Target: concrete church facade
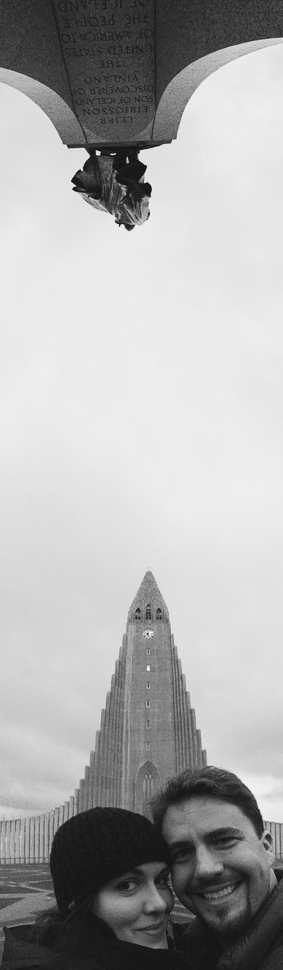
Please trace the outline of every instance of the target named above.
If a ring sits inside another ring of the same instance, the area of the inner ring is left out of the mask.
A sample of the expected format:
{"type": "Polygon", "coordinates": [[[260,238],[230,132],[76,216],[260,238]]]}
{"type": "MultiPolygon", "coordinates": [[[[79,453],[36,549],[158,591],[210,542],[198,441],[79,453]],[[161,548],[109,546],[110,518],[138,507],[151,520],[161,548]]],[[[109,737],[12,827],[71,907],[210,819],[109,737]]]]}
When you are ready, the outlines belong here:
{"type": "Polygon", "coordinates": [[[101,728],[97,735],[95,752],[91,754],[90,765],[80,786],[79,804],[83,809],[98,804],[124,807],[134,811],[145,812],[148,800],[165,779],[181,770],[187,765],[202,765],[206,763],[206,754],[202,751],[200,731],[196,729],[195,712],[191,708],[183,674],[171,631],[168,610],[152,574],[149,570],[145,576],[129,611],[126,630],[112,682],[101,721],[101,728]]]}
{"type": "Polygon", "coordinates": [[[152,573],[147,571],[128,613],[126,629],[105,707],[102,712],[100,729],[96,735],[95,750],[91,751],[90,759],[78,788],[65,804],[39,816],[0,822],[0,863],[48,862],[50,849],[55,832],[60,824],[72,815],[97,805],[112,805],[146,813],[149,799],[165,780],[185,767],[206,764],[206,754],[202,749],[200,732],[196,727],[195,711],[191,709],[189,696],[171,630],[168,610],[152,573]]]}
{"type": "MultiPolygon", "coordinates": [[[[58,827],[71,816],[97,805],[122,807],[147,814],[149,799],[166,779],[187,767],[206,765],[206,752],[202,750],[201,735],[196,726],[195,713],[190,704],[190,698],[171,630],[168,610],[152,573],[148,569],[128,613],[126,630],[101,719],[101,726],[96,735],[95,750],[91,752],[89,764],[73,796],[61,806],[39,816],[0,821],[0,864],[47,862],[54,834],[58,827]]],[[[283,825],[266,822],[266,827],[272,831],[277,859],[283,859],[283,825]]]]}

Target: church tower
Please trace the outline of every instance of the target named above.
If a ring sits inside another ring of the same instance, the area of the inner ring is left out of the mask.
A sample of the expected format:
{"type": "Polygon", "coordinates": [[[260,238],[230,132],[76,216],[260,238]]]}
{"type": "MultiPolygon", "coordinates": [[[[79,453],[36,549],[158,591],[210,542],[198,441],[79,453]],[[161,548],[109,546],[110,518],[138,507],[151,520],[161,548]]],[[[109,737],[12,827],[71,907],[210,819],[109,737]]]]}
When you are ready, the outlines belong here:
{"type": "Polygon", "coordinates": [[[149,799],[166,779],[187,767],[206,765],[206,753],[202,751],[200,731],[196,729],[195,712],[191,709],[189,696],[171,631],[168,610],[152,573],[148,569],[129,610],[126,629],[111,686],[101,718],[101,727],[97,733],[95,751],[91,753],[90,765],[86,770],[75,798],[79,811],[98,805],[118,806],[145,813],[149,799]]]}
{"type": "MultiPolygon", "coordinates": [[[[206,764],[206,754],[202,749],[200,731],[196,729],[195,713],[192,708],[171,630],[168,611],[152,573],[148,570],[129,610],[126,629],[111,686],[101,718],[101,725],[96,737],[95,751],[91,752],[90,763],[85,769],[85,774],[74,794],[61,806],[36,816],[0,820],[0,864],[48,863],[54,835],[60,825],[74,815],[96,805],[123,807],[147,814],[149,799],[167,779],[187,767],[200,767],[206,764]]],[[[264,822],[264,826],[272,833],[277,861],[282,863],[283,823],[264,822]]]]}
{"type": "Polygon", "coordinates": [[[90,763],[85,769],[84,777],[72,796],[62,805],[38,816],[0,821],[0,864],[37,863],[48,862],[54,835],[60,825],[72,816],[96,805],[122,807],[147,814],[149,799],[166,779],[187,767],[206,765],[206,755],[202,749],[200,731],[196,729],[195,714],[190,705],[190,700],[171,630],[168,611],[152,573],[148,569],[129,611],[126,629],[111,685],[101,717],[101,725],[96,737],[95,751],[91,752],[90,763]]]}

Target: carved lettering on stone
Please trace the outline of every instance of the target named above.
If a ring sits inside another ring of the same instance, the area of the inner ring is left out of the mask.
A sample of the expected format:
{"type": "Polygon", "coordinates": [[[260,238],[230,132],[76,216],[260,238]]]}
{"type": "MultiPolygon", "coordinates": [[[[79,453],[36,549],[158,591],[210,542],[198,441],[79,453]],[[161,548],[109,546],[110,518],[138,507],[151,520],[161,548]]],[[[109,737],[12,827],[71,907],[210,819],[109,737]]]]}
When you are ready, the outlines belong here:
{"type": "Polygon", "coordinates": [[[154,0],[54,0],[58,33],[72,95],[75,113],[82,127],[101,135],[102,140],[125,141],[134,138],[135,133],[144,130],[152,119],[155,111],[155,37],[154,0]]]}

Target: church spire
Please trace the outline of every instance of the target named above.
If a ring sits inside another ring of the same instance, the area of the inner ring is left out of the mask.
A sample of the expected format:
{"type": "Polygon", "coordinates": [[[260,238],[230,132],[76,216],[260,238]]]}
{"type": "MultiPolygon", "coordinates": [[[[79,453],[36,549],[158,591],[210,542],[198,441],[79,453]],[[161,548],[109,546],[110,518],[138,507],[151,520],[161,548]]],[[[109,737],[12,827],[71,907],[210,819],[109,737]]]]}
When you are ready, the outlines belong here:
{"type": "Polygon", "coordinates": [[[152,571],[148,569],[145,574],[135,597],[131,605],[128,615],[128,623],[135,618],[136,611],[140,611],[140,616],[146,620],[147,619],[156,617],[157,611],[159,611],[159,619],[161,614],[169,622],[169,614],[168,609],[162,596],[152,571]],[[146,611],[151,613],[151,617],[146,617],[146,611]]]}
{"type": "Polygon", "coordinates": [[[152,572],[148,568],[130,609],[126,630],[101,719],[100,729],[96,734],[95,746],[78,788],[65,804],[43,815],[31,818],[0,822],[0,861],[11,862],[47,862],[54,835],[60,825],[73,815],[96,806],[114,806],[149,814],[149,803],[152,796],[169,777],[187,768],[200,767],[206,764],[206,753],[202,750],[201,735],[196,726],[195,712],[190,705],[190,698],[171,630],[168,611],[152,572]]]}
{"type": "Polygon", "coordinates": [[[200,731],[196,727],[195,713],[190,704],[190,698],[171,630],[168,610],[152,572],[148,568],[129,610],[127,625],[105,709],[101,714],[101,729],[97,733],[95,749],[75,797],[78,812],[96,805],[122,807],[147,814],[149,800],[167,778],[186,768],[206,764],[206,755],[202,748],[200,731]]]}

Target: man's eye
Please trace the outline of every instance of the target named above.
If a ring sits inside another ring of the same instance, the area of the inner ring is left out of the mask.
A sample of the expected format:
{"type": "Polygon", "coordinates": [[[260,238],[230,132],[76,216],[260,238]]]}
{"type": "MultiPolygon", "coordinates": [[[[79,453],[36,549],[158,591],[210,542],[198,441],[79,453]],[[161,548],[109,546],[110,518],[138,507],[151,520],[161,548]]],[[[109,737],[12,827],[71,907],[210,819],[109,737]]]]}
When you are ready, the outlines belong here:
{"type": "Polygon", "coordinates": [[[215,844],[221,848],[227,848],[231,847],[237,843],[237,839],[234,837],[225,837],[217,839],[215,844]]]}
{"type": "Polygon", "coordinates": [[[191,851],[188,847],[184,847],[179,849],[172,852],[172,862],[173,864],[178,863],[180,863],[184,861],[190,857],[191,851]]]}

